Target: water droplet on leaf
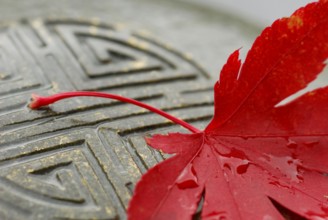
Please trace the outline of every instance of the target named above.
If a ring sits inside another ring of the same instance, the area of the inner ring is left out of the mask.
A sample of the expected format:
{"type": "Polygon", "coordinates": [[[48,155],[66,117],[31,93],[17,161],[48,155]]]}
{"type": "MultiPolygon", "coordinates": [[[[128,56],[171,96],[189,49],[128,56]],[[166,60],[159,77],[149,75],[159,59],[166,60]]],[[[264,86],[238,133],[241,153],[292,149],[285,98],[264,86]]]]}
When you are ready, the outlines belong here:
{"type": "Polygon", "coordinates": [[[243,164],[237,167],[237,169],[236,169],[238,174],[242,174],[246,173],[247,170],[249,166],[249,161],[245,161],[245,164],[243,164]]]}
{"type": "Polygon", "coordinates": [[[274,220],[275,218],[269,215],[265,215],[264,217],[263,215],[263,220],[274,220]]]}
{"type": "Polygon", "coordinates": [[[193,164],[188,164],[184,170],[182,172],[178,178],[177,183],[177,185],[180,189],[193,188],[198,186],[198,180],[196,176],[196,173],[192,165],[193,164]]]}
{"type": "Polygon", "coordinates": [[[219,220],[227,220],[227,217],[225,216],[226,212],[214,212],[210,213],[205,216],[203,216],[204,219],[219,220]]]}
{"type": "Polygon", "coordinates": [[[311,148],[318,144],[319,142],[319,140],[315,140],[311,141],[308,141],[304,143],[306,146],[311,148]]]}
{"type": "Polygon", "coordinates": [[[274,168],[279,170],[283,175],[287,177],[293,181],[298,183],[303,181],[303,178],[299,170],[299,169],[302,165],[301,161],[299,159],[295,159],[289,156],[285,157],[277,157],[270,155],[270,159],[271,163],[274,167],[274,168]]]}
{"type": "Polygon", "coordinates": [[[328,216],[328,204],[323,204],[321,208],[325,213],[327,213],[328,216]]]}
{"type": "Polygon", "coordinates": [[[328,210],[328,209],[326,209],[322,207],[323,208],[321,208],[324,213],[319,213],[312,211],[307,211],[309,212],[305,213],[311,217],[311,219],[316,220],[326,220],[328,215],[327,216],[328,210]]]}
{"type": "Polygon", "coordinates": [[[222,166],[225,168],[227,168],[225,169],[231,171],[232,170],[229,164],[226,163],[222,166]]]}
{"type": "Polygon", "coordinates": [[[242,151],[232,148],[229,153],[225,154],[221,154],[219,155],[219,159],[223,165],[223,169],[224,167],[226,171],[231,171],[229,172],[235,171],[232,173],[237,174],[245,174],[249,166],[249,161],[247,158],[246,154],[242,151]]]}
{"type": "Polygon", "coordinates": [[[290,189],[290,186],[285,185],[277,180],[270,180],[269,183],[270,184],[280,187],[288,189],[290,189]]]}
{"type": "Polygon", "coordinates": [[[293,148],[293,149],[297,147],[297,143],[295,141],[288,139],[287,145],[285,145],[289,148],[293,148]]]}

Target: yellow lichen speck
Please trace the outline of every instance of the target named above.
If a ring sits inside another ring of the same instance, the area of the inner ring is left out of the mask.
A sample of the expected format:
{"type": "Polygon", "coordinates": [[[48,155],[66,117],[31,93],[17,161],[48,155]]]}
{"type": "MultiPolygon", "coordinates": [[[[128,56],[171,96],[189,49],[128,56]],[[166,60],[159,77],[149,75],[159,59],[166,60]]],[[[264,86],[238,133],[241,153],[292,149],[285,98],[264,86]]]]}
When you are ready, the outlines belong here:
{"type": "Polygon", "coordinates": [[[299,29],[301,26],[302,28],[303,22],[302,18],[296,15],[294,15],[290,17],[288,24],[288,28],[291,30],[299,29]]]}

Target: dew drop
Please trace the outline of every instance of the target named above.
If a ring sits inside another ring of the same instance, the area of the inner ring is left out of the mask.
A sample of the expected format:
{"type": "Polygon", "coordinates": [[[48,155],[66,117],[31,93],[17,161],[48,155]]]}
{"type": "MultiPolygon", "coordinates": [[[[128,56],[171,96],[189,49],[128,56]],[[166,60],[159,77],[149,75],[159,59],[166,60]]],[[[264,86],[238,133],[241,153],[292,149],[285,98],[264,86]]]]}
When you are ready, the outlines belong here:
{"type": "Polygon", "coordinates": [[[264,217],[263,215],[263,220],[274,220],[275,218],[270,215],[265,215],[264,217]]]}
{"type": "Polygon", "coordinates": [[[285,157],[276,157],[271,155],[270,158],[271,164],[277,169],[285,176],[289,178],[293,181],[299,183],[303,181],[303,178],[299,170],[302,164],[300,160],[299,159],[295,159],[289,156],[285,157]]]}
{"type": "Polygon", "coordinates": [[[249,136],[242,136],[241,138],[246,141],[249,139],[249,136]]]}
{"type": "Polygon", "coordinates": [[[185,169],[184,169],[180,175],[177,180],[177,184],[178,188],[182,189],[193,188],[198,187],[198,180],[196,176],[196,173],[192,165],[193,164],[188,164],[185,169]]]}
{"type": "Polygon", "coordinates": [[[321,210],[325,213],[318,213],[311,211],[307,211],[309,212],[305,213],[311,217],[310,219],[315,220],[327,220],[328,215],[327,212],[328,210],[323,210],[323,209],[321,210]]]}
{"type": "Polygon", "coordinates": [[[297,143],[295,141],[288,139],[288,141],[286,145],[288,148],[293,148],[293,149],[297,148],[297,143]]]}
{"type": "Polygon", "coordinates": [[[327,201],[328,203],[328,194],[326,195],[324,195],[324,197],[327,201]]]}
{"type": "Polygon", "coordinates": [[[283,188],[290,189],[290,186],[285,185],[280,182],[277,180],[270,180],[269,183],[270,184],[274,185],[278,187],[283,188]]]}
{"type": "Polygon", "coordinates": [[[213,212],[211,213],[210,213],[205,216],[203,216],[204,219],[219,220],[227,220],[227,218],[225,214],[227,213],[225,212],[213,212]]]}
{"type": "Polygon", "coordinates": [[[246,154],[242,151],[238,150],[234,148],[232,148],[229,154],[223,156],[230,157],[232,157],[242,159],[247,159],[247,158],[246,154]]]}
{"type": "Polygon", "coordinates": [[[236,168],[238,174],[242,174],[246,173],[249,166],[249,162],[247,161],[246,163],[238,166],[237,169],[236,168]]]}
{"type": "MultiPolygon", "coordinates": [[[[321,207],[322,211],[324,211],[325,213],[327,213],[327,215],[328,215],[328,204],[323,204],[322,207],[321,207]]],[[[328,216],[327,216],[328,217],[328,216]]]]}
{"type": "Polygon", "coordinates": [[[249,166],[249,161],[247,158],[246,154],[242,151],[232,148],[229,153],[225,154],[220,154],[218,158],[221,162],[225,171],[225,173],[230,172],[228,173],[238,174],[242,174],[246,173],[249,166]]]}
{"type": "Polygon", "coordinates": [[[230,165],[226,163],[222,166],[225,168],[225,169],[231,171],[232,170],[230,165]]]}
{"type": "Polygon", "coordinates": [[[308,141],[304,143],[307,147],[311,148],[318,144],[319,142],[319,140],[315,140],[311,141],[308,141]]]}

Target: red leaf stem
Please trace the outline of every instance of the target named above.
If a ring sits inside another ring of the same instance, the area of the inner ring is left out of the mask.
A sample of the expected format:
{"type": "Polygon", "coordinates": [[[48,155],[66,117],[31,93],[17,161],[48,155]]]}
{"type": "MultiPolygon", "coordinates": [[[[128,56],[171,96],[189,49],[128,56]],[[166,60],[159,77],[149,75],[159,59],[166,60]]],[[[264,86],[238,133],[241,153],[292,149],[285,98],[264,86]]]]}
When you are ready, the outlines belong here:
{"type": "Polygon", "coordinates": [[[34,94],[32,96],[32,100],[29,106],[32,109],[37,109],[44,106],[47,106],[63,99],[78,97],[85,96],[92,97],[96,97],[107,98],[117,100],[123,102],[132,104],[146,109],[164,117],[173,122],[180,125],[193,133],[197,133],[201,132],[201,131],[188,123],[164,111],[154,107],[142,102],[129,98],[114,94],[89,91],[75,91],[71,92],[66,92],[53,95],[45,97],[34,94]]]}

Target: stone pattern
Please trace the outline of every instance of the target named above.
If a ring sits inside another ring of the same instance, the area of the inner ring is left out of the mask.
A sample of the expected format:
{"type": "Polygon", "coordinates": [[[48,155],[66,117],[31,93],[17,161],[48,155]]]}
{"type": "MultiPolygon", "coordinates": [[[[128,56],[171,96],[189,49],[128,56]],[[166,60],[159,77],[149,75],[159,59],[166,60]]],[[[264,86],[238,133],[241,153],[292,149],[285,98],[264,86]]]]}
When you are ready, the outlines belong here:
{"type": "Polygon", "coordinates": [[[185,120],[190,121],[200,128],[204,126],[211,117],[213,109],[212,87],[213,82],[205,71],[193,61],[167,45],[163,44],[152,38],[123,29],[118,26],[102,23],[97,20],[92,21],[72,19],[35,19],[13,23],[2,27],[0,33],[0,219],[126,219],[125,212],[135,184],[144,172],[168,156],[153,150],[146,145],[143,136],[155,133],[177,131],[186,132],[166,120],[143,109],[115,101],[87,98],[79,98],[60,102],[48,109],[33,111],[27,108],[27,101],[32,93],[47,95],[63,91],[82,90],[94,90],[115,93],[137,99],[167,111],[185,120]]]}

